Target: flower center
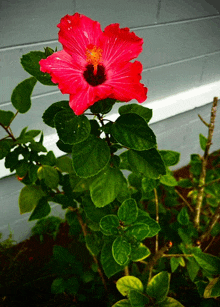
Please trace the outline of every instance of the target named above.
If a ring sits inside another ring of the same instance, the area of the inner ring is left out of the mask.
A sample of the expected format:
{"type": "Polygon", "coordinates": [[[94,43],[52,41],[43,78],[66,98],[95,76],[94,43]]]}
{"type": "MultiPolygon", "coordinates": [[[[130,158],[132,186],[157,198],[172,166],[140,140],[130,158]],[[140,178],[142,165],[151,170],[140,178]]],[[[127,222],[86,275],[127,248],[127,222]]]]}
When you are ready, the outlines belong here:
{"type": "Polygon", "coordinates": [[[94,71],[94,67],[92,64],[88,64],[86,67],[86,69],[83,74],[84,78],[89,84],[93,86],[97,86],[105,82],[106,78],[105,71],[105,69],[103,65],[98,64],[96,68],[96,74],[94,71]]]}
{"type": "Polygon", "coordinates": [[[94,75],[98,74],[97,73],[97,70],[98,66],[102,60],[102,49],[94,45],[91,44],[87,46],[86,52],[86,56],[88,64],[92,64],[94,68],[94,75]]]}

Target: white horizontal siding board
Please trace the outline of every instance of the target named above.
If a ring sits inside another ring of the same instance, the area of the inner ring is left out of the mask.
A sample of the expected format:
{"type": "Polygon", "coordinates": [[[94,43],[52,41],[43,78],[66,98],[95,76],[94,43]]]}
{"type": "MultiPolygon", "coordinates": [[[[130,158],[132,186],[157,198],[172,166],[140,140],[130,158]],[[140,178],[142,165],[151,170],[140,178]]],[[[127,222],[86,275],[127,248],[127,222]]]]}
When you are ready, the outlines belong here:
{"type": "Polygon", "coordinates": [[[191,58],[212,53],[216,51],[220,51],[220,17],[215,17],[215,18],[186,22],[152,26],[144,28],[135,29],[136,34],[144,39],[143,51],[137,59],[142,62],[144,68],[156,67],[161,65],[191,58]]]}
{"type": "Polygon", "coordinates": [[[217,53],[212,55],[207,56],[205,60],[201,82],[205,84],[206,83],[214,82],[215,81],[220,80],[220,52],[217,53]]]}
{"type": "Polygon", "coordinates": [[[207,16],[211,16],[217,14],[219,14],[220,10],[220,2],[215,0],[192,0],[162,0],[161,3],[158,21],[158,23],[162,23],[166,22],[182,20],[197,18],[207,16]]]}
{"type": "Polygon", "coordinates": [[[75,11],[85,15],[92,19],[100,22],[103,30],[105,26],[114,23],[119,23],[121,27],[134,27],[143,26],[156,23],[156,18],[158,5],[158,1],[135,0],[80,0],[76,0],[76,4],[75,11]]]}
{"type": "Polygon", "coordinates": [[[200,59],[195,59],[173,64],[174,65],[168,65],[157,67],[154,69],[144,70],[143,74],[143,80],[145,84],[148,88],[148,98],[146,103],[167,97],[201,85],[200,79],[202,75],[202,69],[204,61],[204,58],[198,58],[200,59]]]}
{"type": "MultiPolygon", "coordinates": [[[[29,53],[31,51],[40,51],[44,52],[44,48],[48,46],[54,49],[57,47],[60,51],[61,46],[58,42],[56,43],[43,43],[35,45],[27,46],[26,47],[22,46],[18,48],[12,48],[0,50],[0,61],[1,65],[0,70],[0,104],[4,102],[9,102],[11,99],[11,95],[13,90],[17,85],[17,84],[21,82],[25,79],[32,76],[26,72],[23,68],[20,62],[20,58],[25,54],[29,53]]],[[[46,86],[42,85],[38,82],[34,88],[33,95],[45,93],[50,92],[57,90],[57,86],[46,86]]]]}
{"type": "Polygon", "coordinates": [[[0,16],[0,28],[2,32],[0,43],[0,48],[5,47],[50,40],[57,39],[57,33],[58,29],[56,26],[64,15],[74,13],[74,0],[64,0],[66,1],[54,0],[49,1],[41,0],[24,0],[20,1],[8,0],[6,1],[1,1],[0,16]]]}

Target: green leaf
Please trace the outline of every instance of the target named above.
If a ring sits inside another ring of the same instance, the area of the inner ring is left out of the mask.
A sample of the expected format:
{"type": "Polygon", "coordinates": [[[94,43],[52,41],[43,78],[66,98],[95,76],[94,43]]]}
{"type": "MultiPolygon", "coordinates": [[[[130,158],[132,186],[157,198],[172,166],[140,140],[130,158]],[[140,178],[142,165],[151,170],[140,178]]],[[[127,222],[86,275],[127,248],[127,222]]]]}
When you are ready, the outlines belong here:
{"type": "Polygon", "coordinates": [[[65,144],[60,140],[58,140],[56,144],[58,148],[62,151],[66,153],[71,153],[72,151],[72,145],[66,144],[65,144]]]}
{"type": "Polygon", "coordinates": [[[56,114],[61,111],[66,110],[70,110],[69,101],[58,101],[60,102],[56,102],[49,106],[43,114],[42,118],[43,118],[44,123],[45,123],[49,126],[54,128],[55,126],[54,119],[56,114]]]}
{"type": "Polygon", "coordinates": [[[141,280],[136,277],[132,276],[123,276],[125,277],[121,277],[116,283],[116,286],[119,292],[124,296],[128,295],[131,290],[136,290],[140,292],[142,292],[144,291],[144,287],[141,281],[141,280]]]}
{"type": "Polygon", "coordinates": [[[30,221],[38,219],[40,219],[47,216],[50,212],[51,210],[50,206],[47,201],[47,199],[46,197],[42,197],[39,201],[33,212],[30,217],[29,220],[30,221]]]}
{"type": "Polygon", "coordinates": [[[112,307],[132,307],[132,306],[129,300],[127,299],[123,299],[125,300],[121,300],[115,303],[112,307]]]}
{"type": "Polygon", "coordinates": [[[191,188],[192,187],[192,183],[190,179],[180,179],[178,182],[178,186],[185,188],[191,188]]]}
{"type": "Polygon", "coordinates": [[[112,202],[116,198],[120,191],[121,187],[125,180],[125,179],[122,173],[119,169],[109,167],[104,171],[98,174],[98,176],[94,179],[90,185],[90,188],[91,198],[96,207],[103,207],[112,202]]]}
{"type": "Polygon", "coordinates": [[[185,262],[183,257],[172,257],[170,260],[171,269],[172,273],[180,266],[178,265],[185,266],[185,262]]]}
{"type": "Polygon", "coordinates": [[[126,235],[127,235],[134,238],[138,241],[142,241],[143,240],[147,237],[148,237],[149,231],[149,226],[143,223],[135,223],[135,224],[131,226],[126,229],[126,235]]]}
{"type": "Polygon", "coordinates": [[[156,235],[160,230],[161,229],[159,224],[153,219],[150,217],[148,213],[144,211],[139,209],[138,212],[138,216],[136,222],[139,223],[146,223],[144,224],[148,225],[149,229],[148,237],[152,237],[156,235]]]}
{"type": "Polygon", "coordinates": [[[69,109],[58,112],[55,116],[54,120],[58,135],[61,140],[64,144],[76,144],[81,142],[87,139],[90,133],[91,128],[90,123],[86,116],[82,115],[80,116],[76,116],[73,111],[69,108],[69,109]]]}
{"type": "Polygon", "coordinates": [[[45,194],[39,186],[33,185],[30,185],[23,187],[20,193],[19,198],[19,202],[20,214],[25,214],[23,213],[31,212],[37,205],[39,201],[42,197],[46,196],[45,194]]]}
{"type": "Polygon", "coordinates": [[[153,179],[158,179],[161,175],[165,175],[166,173],[166,169],[164,165],[163,161],[159,153],[155,148],[149,150],[138,152],[139,151],[129,150],[128,153],[128,161],[133,171],[141,174],[146,177],[149,177],[153,179]]]}
{"type": "Polygon", "coordinates": [[[118,142],[126,147],[140,151],[146,150],[151,148],[156,147],[156,138],[153,132],[149,127],[144,119],[138,115],[133,113],[126,114],[122,114],[116,121],[112,126],[112,132],[113,136],[118,142]]]}
{"type": "Polygon", "coordinates": [[[103,231],[105,235],[113,235],[118,233],[118,228],[120,224],[119,223],[118,217],[115,215],[105,215],[100,221],[100,227],[102,231],[103,231]]]}
{"type": "Polygon", "coordinates": [[[32,51],[22,56],[21,60],[21,64],[23,67],[25,71],[26,71],[33,76],[41,83],[45,85],[56,85],[51,80],[51,78],[49,74],[48,73],[44,73],[40,71],[40,66],[39,61],[42,59],[46,59],[47,57],[45,53],[40,51],[32,51]]]}
{"type": "Polygon", "coordinates": [[[0,124],[4,125],[5,127],[9,126],[10,123],[14,116],[14,113],[10,111],[8,111],[0,110],[0,124]]]}
{"type": "MultiPolygon", "coordinates": [[[[191,280],[194,281],[194,280],[198,273],[200,268],[198,264],[194,258],[192,257],[187,257],[187,271],[191,280]]],[[[179,246],[183,253],[186,254],[191,254],[191,248],[186,248],[186,247],[182,242],[179,246]]]]}
{"type": "Polygon", "coordinates": [[[158,304],[158,307],[184,307],[180,302],[175,299],[171,297],[166,297],[164,301],[158,304]]]}
{"type": "Polygon", "coordinates": [[[161,175],[160,182],[161,183],[167,186],[177,186],[178,184],[178,183],[175,178],[171,172],[167,171],[167,174],[162,176],[161,175]]]}
{"type": "Polygon", "coordinates": [[[132,307],[143,307],[147,306],[147,303],[149,303],[149,300],[146,295],[143,294],[138,291],[134,290],[130,290],[128,294],[128,297],[131,303],[132,307]]]}
{"type": "Polygon", "coordinates": [[[91,135],[84,141],[73,145],[72,150],[73,167],[76,173],[79,177],[86,178],[93,176],[99,173],[108,163],[110,159],[110,151],[107,143],[103,140],[92,135],[91,135]]]}
{"type": "Polygon", "coordinates": [[[65,291],[70,294],[72,295],[76,295],[79,289],[79,284],[78,280],[76,276],[73,276],[69,278],[65,281],[65,291]]]}
{"type": "Polygon", "coordinates": [[[41,130],[30,130],[26,132],[25,135],[25,136],[29,136],[33,138],[34,138],[41,133],[41,130]]]}
{"type": "Polygon", "coordinates": [[[2,139],[4,140],[0,140],[0,160],[4,158],[9,154],[14,142],[12,140],[8,139],[2,139]]]}
{"type": "Polygon", "coordinates": [[[56,159],[56,166],[62,171],[60,172],[72,173],[73,171],[72,161],[69,157],[65,156],[63,156],[56,159]]]}
{"type": "Polygon", "coordinates": [[[29,164],[24,158],[23,160],[19,160],[18,164],[16,166],[16,174],[20,177],[21,177],[25,176],[28,171],[29,165],[29,164]]]}
{"type": "Polygon", "coordinates": [[[182,225],[188,225],[189,223],[189,217],[188,212],[186,207],[183,207],[177,216],[177,218],[178,222],[182,225]]]}
{"type": "Polygon", "coordinates": [[[204,293],[204,298],[219,297],[220,295],[220,277],[219,277],[212,279],[206,287],[204,293]]]}
{"type": "Polygon", "coordinates": [[[149,257],[151,253],[150,251],[144,244],[140,243],[138,247],[132,247],[130,256],[131,260],[135,262],[140,261],[148,257],[148,255],[149,257]]]}
{"type": "Polygon", "coordinates": [[[52,189],[56,189],[58,185],[59,181],[59,176],[57,171],[54,167],[47,165],[41,165],[43,166],[39,167],[37,174],[38,174],[38,178],[41,180],[44,179],[46,185],[52,189]]]}
{"type": "Polygon", "coordinates": [[[99,232],[93,232],[92,234],[88,234],[85,236],[86,246],[88,250],[89,250],[91,254],[97,256],[101,250],[102,248],[103,243],[101,233],[99,232]]]}
{"type": "Polygon", "coordinates": [[[108,206],[106,206],[102,208],[96,208],[91,199],[88,195],[86,195],[82,198],[82,202],[83,208],[85,212],[87,217],[91,220],[96,223],[99,223],[101,219],[102,218],[107,215],[111,213],[110,207],[108,206]]]}
{"type": "Polygon", "coordinates": [[[131,170],[131,169],[130,165],[128,161],[128,150],[125,151],[121,154],[119,155],[120,159],[120,169],[124,169],[132,171],[131,170]]]}
{"type": "Polygon", "coordinates": [[[209,274],[214,275],[220,274],[220,258],[212,255],[210,254],[204,253],[198,248],[194,248],[193,250],[193,254],[196,261],[203,270],[209,274]]]}
{"type": "Polygon", "coordinates": [[[60,294],[64,292],[65,290],[65,280],[62,278],[55,278],[57,279],[53,280],[51,287],[51,292],[54,294],[60,294]]]}
{"type": "Polygon", "coordinates": [[[203,151],[205,151],[207,143],[207,141],[208,141],[206,137],[201,134],[199,134],[200,146],[203,151]]]}
{"type": "Polygon", "coordinates": [[[170,274],[164,270],[153,277],[148,284],[147,287],[146,291],[148,295],[156,299],[157,302],[162,302],[166,297],[168,293],[170,284],[170,274]]]}
{"type": "Polygon", "coordinates": [[[61,246],[55,245],[53,249],[53,255],[54,259],[61,263],[63,262],[64,263],[77,267],[77,264],[75,256],[68,250],[65,248],[61,246]]]}
{"type": "Polygon", "coordinates": [[[138,213],[138,208],[135,200],[131,198],[126,200],[125,200],[119,208],[118,211],[118,216],[119,220],[120,220],[126,225],[132,224],[137,219],[138,213]]]}
{"type": "Polygon", "coordinates": [[[131,250],[131,244],[124,238],[120,236],[114,240],[112,247],[112,253],[115,260],[119,265],[123,265],[127,264],[131,250]]]}
{"type": "Polygon", "coordinates": [[[162,157],[163,160],[166,166],[171,166],[176,165],[179,161],[180,157],[180,153],[175,151],[167,150],[160,150],[159,152],[162,157]]]}
{"type": "Polygon", "coordinates": [[[34,77],[32,77],[27,79],[26,79],[17,85],[13,91],[11,96],[11,100],[12,104],[18,112],[23,113],[25,113],[30,109],[31,105],[31,98],[30,98],[34,87],[37,81],[34,77]]]}
{"type": "Polygon", "coordinates": [[[136,104],[128,104],[130,105],[125,105],[119,108],[119,114],[121,115],[123,114],[134,113],[140,116],[147,122],[149,122],[152,117],[152,109],[147,108],[136,104]]]}
{"type": "Polygon", "coordinates": [[[54,151],[50,151],[45,155],[41,155],[40,158],[40,160],[39,158],[41,164],[46,165],[55,166],[56,162],[56,158],[53,152],[54,151]]]}
{"type": "MultiPolygon", "coordinates": [[[[29,144],[29,148],[33,151],[38,152],[47,152],[47,150],[40,142],[36,142],[33,140],[32,139],[30,146],[29,144]]],[[[24,140],[20,140],[21,144],[23,144],[27,142],[24,140]]]]}
{"type": "Polygon", "coordinates": [[[101,262],[105,275],[109,278],[124,269],[124,266],[119,265],[114,259],[112,253],[112,242],[110,241],[111,242],[106,242],[103,246],[101,253],[101,262]]]}
{"type": "Polygon", "coordinates": [[[148,177],[144,177],[143,179],[142,177],[142,183],[141,185],[144,192],[146,193],[151,191],[158,186],[159,181],[157,180],[152,179],[148,177]]]}
{"type": "Polygon", "coordinates": [[[106,99],[100,100],[95,103],[95,104],[90,107],[90,109],[93,114],[97,114],[101,113],[102,114],[106,114],[111,111],[112,108],[116,101],[115,99],[107,98],[106,99]]]}

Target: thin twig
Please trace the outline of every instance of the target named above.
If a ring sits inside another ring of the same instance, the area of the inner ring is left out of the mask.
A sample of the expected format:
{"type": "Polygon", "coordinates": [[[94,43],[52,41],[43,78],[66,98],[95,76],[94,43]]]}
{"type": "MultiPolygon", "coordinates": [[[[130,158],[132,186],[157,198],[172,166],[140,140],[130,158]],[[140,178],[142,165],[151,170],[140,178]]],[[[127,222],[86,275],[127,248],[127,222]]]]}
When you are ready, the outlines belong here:
{"type": "Polygon", "coordinates": [[[167,244],[166,244],[161,248],[160,249],[156,254],[155,252],[155,254],[149,262],[147,262],[147,264],[143,271],[144,274],[147,270],[150,270],[151,271],[157,262],[164,254],[164,253],[170,249],[171,245],[167,244]]]}
{"type": "Polygon", "coordinates": [[[163,254],[162,258],[163,257],[192,257],[195,255],[185,254],[163,254]]]}
{"type": "Polygon", "coordinates": [[[13,134],[8,130],[10,129],[4,126],[4,125],[0,123],[0,126],[2,126],[2,128],[6,131],[9,136],[10,137],[14,140],[12,141],[16,141],[16,139],[13,134]]]}
{"type": "Polygon", "coordinates": [[[216,115],[218,99],[217,97],[214,97],[211,112],[210,122],[209,126],[207,143],[206,146],[204,154],[202,160],[202,168],[199,181],[198,190],[198,194],[196,204],[195,213],[194,224],[197,229],[201,228],[200,227],[200,219],[202,204],[204,196],[204,187],[206,175],[206,170],[209,152],[212,143],[212,139],[214,131],[214,126],[216,115]]]}
{"type": "Polygon", "coordinates": [[[200,242],[202,243],[206,238],[207,237],[208,237],[211,232],[213,228],[220,218],[220,205],[219,205],[211,219],[206,231],[203,233],[199,239],[200,242]]]}
{"type": "MultiPolygon", "coordinates": [[[[96,114],[103,128],[105,126],[103,120],[103,119],[100,114],[96,114]]],[[[111,144],[109,136],[106,132],[105,134],[106,136],[106,140],[109,147],[111,146],[111,144]]]]}
{"type": "Polygon", "coordinates": [[[206,252],[213,243],[216,238],[215,235],[210,242],[203,251],[204,252],[206,252]]]}
{"type": "Polygon", "coordinates": [[[220,181],[220,178],[216,179],[207,183],[202,186],[203,187],[204,187],[208,186],[212,184],[220,181]]]}
{"type": "Polygon", "coordinates": [[[11,124],[12,122],[18,114],[19,112],[17,110],[16,112],[12,118],[8,126],[7,125],[7,129],[11,124]]]}
{"type": "Polygon", "coordinates": [[[129,276],[129,267],[127,266],[125,266],[124,271],[125,276],[129,276]]]}
{"type": "Polygon", "coordinates": [[[200,115],[199,113],[198,116],[200,119],[204,124],[205,125],[208,127],[209,127],[209,125],[200,115]]]}
{"type": "Polygon", "coordinates": [[[191,212],[195,212],[194,211],[190,204],[189,203],[177,189],[175,189],[175,191],[178,195],[184,202],[189,208],[191,212]]]}
{"type": "MultiPolygon", "coordinates": [[[[156,221],[159,225],[159,209],[158,196],[156,188],[154,188],[155,201],[156,217],[156,221]]],[[[155,249],[155,253],[157,253],[159,248],[159,238],[158,234],[156,234],[155,249]]]]}

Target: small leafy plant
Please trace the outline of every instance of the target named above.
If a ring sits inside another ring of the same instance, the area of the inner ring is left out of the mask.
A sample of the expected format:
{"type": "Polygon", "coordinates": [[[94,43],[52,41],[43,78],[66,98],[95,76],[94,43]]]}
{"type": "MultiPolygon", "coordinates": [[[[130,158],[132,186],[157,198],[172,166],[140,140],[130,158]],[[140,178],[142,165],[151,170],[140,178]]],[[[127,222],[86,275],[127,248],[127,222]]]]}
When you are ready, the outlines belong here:
{"type": "Polygon", "coordinates": [[[41,242],[43,241],[43,237],[44,235],[48,235],[52,236],[54,240],[55,240],[58,233],[60,224],[62,221],[63,220],[58,217],[52,216],[44,218],[43,218],[37,221],[36,225],[32,228],[31,233],[32,231],[32,235],[39,235],[40,240],[41,242]]]}
{"type": "Polygon", "coordinates": [[[74,296],[76,304],[85,300],[81,285],[90,282],[94,285],[101,283],[107,296],[106,305],[115,307],[182,306],[186,300],[179,301],[176,293],[189,284],[197,293],[197,300],[210,299],[209,303],[215,301],[220,295],[220,256],[206,253],[220,233],[219,221],[220,211],[219,199],[220,191],[220,157],[216,159],[212,169],[208,170],[207,165],[214,128],[218,98],[214,97],[211,115],[210,124],[201,119],[208,129],[208,138],[200,134],[200,143],[204,153],[202,157],[196,154],[191,155],[190,170],[190,178],[177,181],[169,168],[178,163],[180,156],[179,152],[158,149],[155,135],[148,124],[152,116],[152,110],[136,104],[120,105],[121,100],[128,101],[134,98],[142,102],[148,90],[139,82],[142,69],[139,62],[128,62],[140,53],[143,41],[127,29],[119,29],[119,25],[109,25],[102,34],[99,24],[82,15],[76,14],[72,16],[67,15],[61,20],[59,38],[64,47],[62,51],[54,51],[48,47],[43,51],[32,51],[21,58],[21,65],[32,76],[21,82],[13,91],[11,100],[16,112],[0,110],[0,125],[7,135],[0,141],[0,159],[5,158],[5,167],[15,172],[19,181],[24,184],[19,197],[20,214],[31,212],[29,220],[39,220],[32,232],[39,235],[42,241],[45,233],[56,236],[61,220],[53,217],[46,218],[51,211],[50,203],[59,203],[66,212],[66,220],[70,227],[70,234],[85,244],[91,255],[91,270],[88,272],[69,250],[58,246],[54,247],[53,259],[56,276],[51,288],[53,293],[68,293],[74,296]],[[57,159],[52,151],[47,151],[43,144],[43,131],[23,129],[19,135],[15,136],[11,128],[11,124],[18,114],[26,113],[31,108],[31,93],[37,81],[47,86],[58,84],[61,91],[70,94],[70,101],[58,101],[49,106],[43,114],[43,122],[56,130],[59,138],[57,146],[65,155],[57,159]],[[119,115],[114,123],[106,117],[113,107],[118,106],[119,115]],[[118,296],[112,297],[110,293],[112,280],[124,299],[117,301],[118,296]],[[89,35],[93,36],[94,44],[87,44],[89,35]],[[187,198],[181,194],[181,189],[188,189],[187,198]],[[119,62],[114,62],[113,53],[118,54],[119,62]],[[68,38],[75,39],[75,46],[70,45],[68,38]],[[173,280],[177,280],[176,276],[182,276],[178,280],[178,288],[173,280]],[[87,23],[91,23],[92,27],[85,28],[87,23]],[[131,49],[124,49],[125,42],[131,49]],[[85,40],[79,40],[79,32],[85,40]],[[112,41],[116,46],[110,48],[112,41]]]}

